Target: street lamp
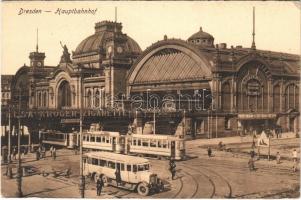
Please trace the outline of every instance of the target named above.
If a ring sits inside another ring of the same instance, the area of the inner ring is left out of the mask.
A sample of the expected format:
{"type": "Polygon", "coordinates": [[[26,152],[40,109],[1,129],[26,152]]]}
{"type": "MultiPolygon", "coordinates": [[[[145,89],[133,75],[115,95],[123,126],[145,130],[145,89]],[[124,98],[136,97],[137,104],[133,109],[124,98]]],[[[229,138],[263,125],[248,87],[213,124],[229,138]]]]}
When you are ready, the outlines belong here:
{"type": "Polygon", "coordinates": [[[21,118],[21,88],[19,88],[19,108],[18,125],[18,159],[17,176],[17,190],[16,195],[17,197],[21,197],[23,196],[22,189],[22,178],[21,161],[21,157],[20,152],[21,154],[20,147],[20,142],[21,120],[20,122],[21,118]]]}
{"type": "Polygon", "coordinates": [[[85,177],[83,175],[83,151],[82,147],[83,143],[82,134],[83,136],[82,129],[82,123],[83,119],[82,110],[82,101],[83,91],[82,86],[83,88],[82,81],[82,73],[81,71],[80,78],[80,182],[79,187],[81,199],[85,197],[85,177]]]}

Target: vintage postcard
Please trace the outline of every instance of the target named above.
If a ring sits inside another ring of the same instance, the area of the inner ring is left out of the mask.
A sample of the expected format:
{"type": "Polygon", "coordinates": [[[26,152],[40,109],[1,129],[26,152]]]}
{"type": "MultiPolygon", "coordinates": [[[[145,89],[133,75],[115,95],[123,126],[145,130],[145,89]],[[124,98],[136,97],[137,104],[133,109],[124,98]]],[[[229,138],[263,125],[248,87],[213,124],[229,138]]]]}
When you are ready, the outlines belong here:
{"type": "Polygon", "coordinates": [[[259,2],[155,1],[3,1],[1,5],[1,166],[1,197],[28,198],[137,198],[158,199],[245,198],[249,199],[264,198],[300,198],[300,176],[300,25],[300,2],[259,2]]]}

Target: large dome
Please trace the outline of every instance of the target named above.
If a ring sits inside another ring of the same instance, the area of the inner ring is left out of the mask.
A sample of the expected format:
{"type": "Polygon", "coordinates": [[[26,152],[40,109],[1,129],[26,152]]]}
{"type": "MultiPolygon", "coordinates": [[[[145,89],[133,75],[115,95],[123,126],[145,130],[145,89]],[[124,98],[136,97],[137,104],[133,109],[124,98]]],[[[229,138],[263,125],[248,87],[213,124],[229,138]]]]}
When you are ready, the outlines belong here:
{"type": "MultiPolygon", "coordinates": [[[[75,51],[73,52],[75,56],[76,55],[83,54],[93,52],[99,52],[99,49],[103,48],[104,50],[105,48],[105,42],[107,38],[111,37],[114,33],[114,31],[122,32],[121,31],[122,27],[121,23],[118,23],[106,21],[101,21],[103,22],[96,23],[95,26],[95,33],[92,35],[83,40],[77,47],[75,51]]],[[[130,53],[141,53],[141,49],[137,42],[133,40],[133,39],[126,35],[127,40],[125,44],[125,52],[130,53]]]]}

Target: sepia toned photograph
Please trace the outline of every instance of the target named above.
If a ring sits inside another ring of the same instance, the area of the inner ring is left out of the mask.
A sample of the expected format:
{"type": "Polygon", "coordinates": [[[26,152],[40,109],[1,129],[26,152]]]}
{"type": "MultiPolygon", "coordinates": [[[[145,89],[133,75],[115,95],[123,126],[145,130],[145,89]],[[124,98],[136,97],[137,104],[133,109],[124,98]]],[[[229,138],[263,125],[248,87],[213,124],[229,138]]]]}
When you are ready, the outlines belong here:
{"type": "Polygon", "coordinates": [[[3,1],[1,16],[1,198],[43,198],[136,199],[263,199],[300,198],[300,43],[300,2],[278,1],[118,1],[3,1]]]}

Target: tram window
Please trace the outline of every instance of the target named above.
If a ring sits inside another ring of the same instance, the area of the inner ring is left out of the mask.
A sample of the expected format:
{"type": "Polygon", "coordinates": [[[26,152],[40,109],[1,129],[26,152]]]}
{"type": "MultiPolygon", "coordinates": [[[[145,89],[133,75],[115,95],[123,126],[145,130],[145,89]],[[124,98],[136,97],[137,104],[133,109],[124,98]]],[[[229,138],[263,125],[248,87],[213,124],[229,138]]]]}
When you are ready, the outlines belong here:
{"type": "Polygon", "coordinates": [[[83,158],[83,162],[86,163],[87,161],[87,159],[85,158],[83,158]]]}
{"type": "Polygon", "coordinates": [[[147,140],[143,140],[142,142],[142,146],[148,147],[149,145],[149,141],[147,140]]]}
{"type": "Polygon", "coordinates": [[[88,164],[91,164],[92,163],[92,159],[90,158],[88,158],[88,164]]]}
{"type": "Polygon", "coordinates": [[[101,142],[101,138],[100,137],[96,137],[96,142],[101,142]]]}
{"type": "Polygon", "coordinates": [[[137,165],[133,165],[133,172],[137,172],[137,165]]]}
{"type": "Polygon", "coordinates": [[[102,137],[102,142],[105,143],[105,137],[102,137]]]}
{"type": "Polygon", "coordinates": [[[150,147],[156,147],[157,145],[156,144],[156,140],[151,140],[150,143],[150,147]]]}
{"type": "Polygon", "coordinates": [[[136,146],[137,144],[137,143],[136,139],[131,140],[133,141],[133,145],[136,146]]]}
{"type": "Polygon", "coordinates": [[[92,165],[98,165],[98,159],[92,158],[92,165]]]}
{"type": "Polygon", "coordinates": [[[86,139],[86,136],[83,136],[83,141],[87,140],[86,139]]]}
{"type": "Polygon", "coordinates": [[[121,163],[120,170],[123,171],[124,171],[124,165],[125,164],[121,163]]]}
{"type": "Polygon", "coordinates": [[[141,140],[138,139],[138,146],[141,146],[141,140]]]}
{"type": "Polygon", "coordinates": [[[149,170],[149,164],[145,164],[144,167],[145,170],[149,170]]]}
{"type": "Polygon", "coordinates": [[[138,171],[144,171],[144,165],[138,165],[138,171]]]}
{"type": "Polygon", "coordinates": [[[106,137],[106,143],[110,143],[110,138],[108,137],[106,137]]]}
{"type": "Polygon", "coordinates": [[[127,165],[127,171],[131,171],[131,165],[127,165]]]}
{"type": "Polygon", "coordinates": [[[93,136],[90,137],[90,142],[95,142],[95,137],[93,136]]]}
{"type": "Polygon", "coordinates": [[[167,148],[167,143],[165,142],[168,142],[163,140],[162,143],[163,148],[167,148]]]}
{"type": "Polygon", "coordinates": [[[99,160],[99,166],[106,166],[107,165],[107,161],[103,160],[99,160]]]}
{"type": "Polygon", "coordinates": [[[108,161],[108,167],[114,169],[115,169],[115,163],[111,161],[108,161]]]}
{"type": "Polygon", "coordinates": [[[161,148],[162,147],[162,143],[161,140],[158,140],[158,148],[161,148]]]}

